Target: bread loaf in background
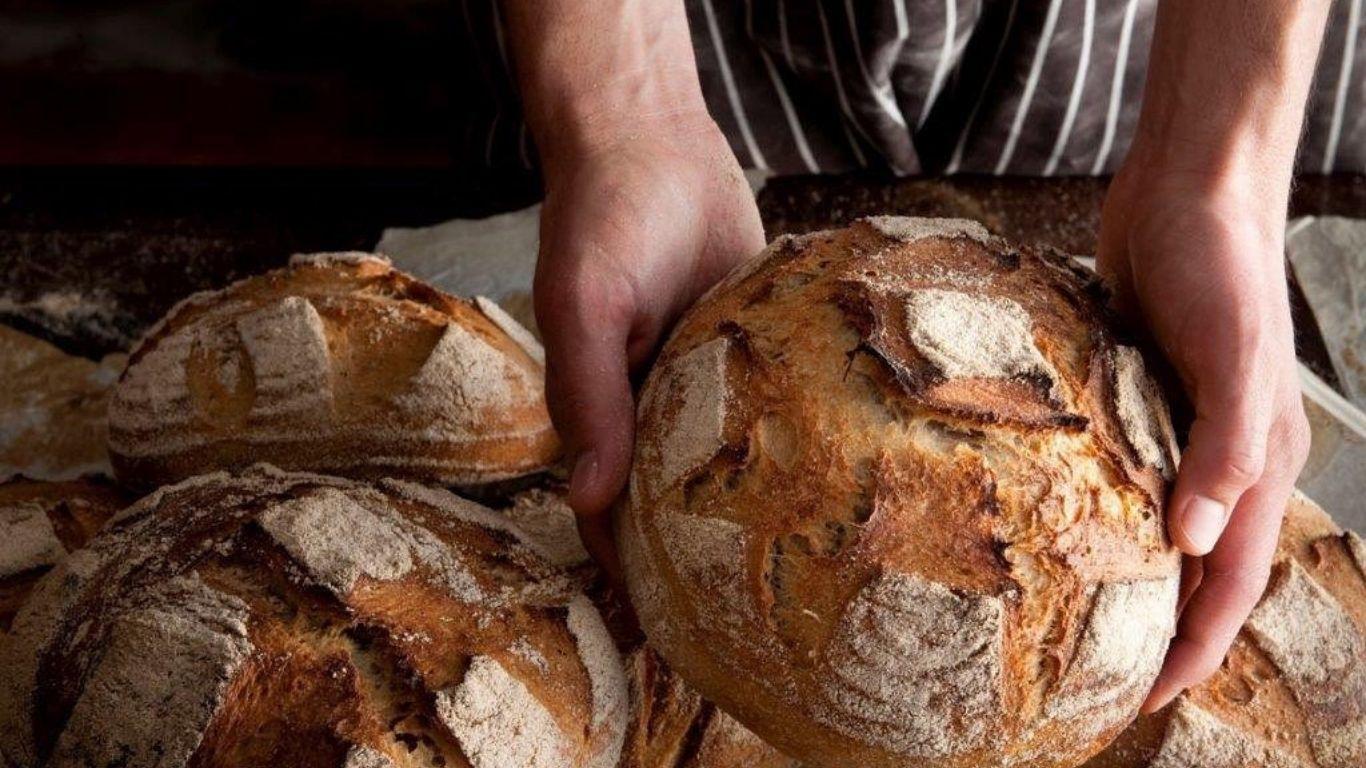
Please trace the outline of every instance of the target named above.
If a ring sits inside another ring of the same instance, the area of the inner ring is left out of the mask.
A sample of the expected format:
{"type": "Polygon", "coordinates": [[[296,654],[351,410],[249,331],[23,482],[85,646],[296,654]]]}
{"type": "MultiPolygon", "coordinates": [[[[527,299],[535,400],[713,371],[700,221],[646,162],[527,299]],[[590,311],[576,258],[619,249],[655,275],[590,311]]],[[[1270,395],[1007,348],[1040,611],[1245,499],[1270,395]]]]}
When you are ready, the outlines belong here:
{"type": "Polygon", "coordinates": [[[0,633],[7,632],[15,614],[23,605],[38,579],[74,550],[83,546],[111,516],[125,505],[125,497],[107,479],[93,476],[69,481],[45,481],[16,477],[0,482],[0,633]]]}
{"type": "Polygon", "coordinates": [[[1288,506],[1267,591],[1234,643],[1223,665],[1210,679],[1180,696],[1174,703],[1152,715],[1142,716],[1101,754],[1086,764],[1088,768],[1357,768],[1366,764],[1366,546],[1357,534],[1340,530],[1316,504],[1297,492],[1288,506]]]}
{"type": "Polygon", "coordinates": [[[617,539],[632,602],[651,643],[685,681],[767,741],[810,766],[1075,766],[1099,750],[1134,717],[1158,670],[1172,632],[1179,558],[1166,540],[1161,511],[1177,458],[1167,407],[1138,350],[1119,341],[1098,285],[1063,257],[1010,246],[969,221],[873,218],[844,229],[780,239],[721,283],[686,314],[663,349],[642,391],[629,508],[617,520],[617,539]]]}
{"type": "Polygon", "coordinates": [[[241,468],[262,460],[287,468],[366,478],[397,476],[450,485],[485,483],[543,470],[557,458],[560,449],[544,403],[543,353],[537,341],[491,301],[456,299],[393,269],[384,258],[363,254],[318,254],[295,257],[287,268],[243,280],[220,291],[195,295],[178,305],[138,343],[114,393],[109,412],[111,461],[121,483],[146,489],[205,472],[241,468]]]}
{"type": "Polygon", "coordinates": [[[44,580],[17,618],[0,666],[0,761],[11,768],[78,765],[333,768],[366,766],[611,768],[619,759],[627,718],[627,689],[621,662],[598,612],[567,572],[549,565],[501,515],[445,492],[390,479],[373,486],[260,466],[238,475],[215,473],[161,489],[117,515],[88,547],[74,552],[44,580]]]}
{"type": "Polygon", "coordinates": [[[592,574],[593,585],[589,592],[624,657],[630,703],[627,731],[618,768],[796,768],[796,764],[688,687],[653,650],[646,646],[622,597],[609,587],[593,565],[579,537],[573,513],[566,501],[566,488],[562,482],[543,480],[539,486],[522,491],[502,510],[553,563],[566,567],[581,568],[592,574]]]}

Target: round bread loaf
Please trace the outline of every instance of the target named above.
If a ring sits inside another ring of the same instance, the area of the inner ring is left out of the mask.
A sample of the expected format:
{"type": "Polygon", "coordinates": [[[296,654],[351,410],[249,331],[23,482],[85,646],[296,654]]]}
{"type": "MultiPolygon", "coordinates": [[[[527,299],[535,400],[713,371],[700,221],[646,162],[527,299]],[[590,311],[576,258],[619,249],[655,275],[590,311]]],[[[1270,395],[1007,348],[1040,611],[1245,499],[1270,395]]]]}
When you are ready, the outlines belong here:
{"type": "Polygon", "coordinates": [[[686,315],[661,353],[642,391],[628,510],[617,519],[617,538],[632,602],[654,647],[686,681],[774,746],[812,766],[1074,766],[1096,752],[1132,719],[1158,671],[1173,629],[1180,565],[1163,527],[1164,488],[1177,462],[1167,407],[1138,350],[1118,343],[1098,285],[1060,256],[1012,248],[969,221],[872,218],[842,230],[781,239],[725,280],[686,315]]]}
{"type": "Polygon", "coordinates": [[[0,632],[8,630],[15,614],[23,605],[37,580],[72,551],[83,546],[111,516],[125,505],[123,496],[111,483],[99,477],[93,476],[69,481],[44,481],[15,477],[0,483],[0,632]]]}
{"type": "Polygon", "coordinates": [[[1267,591],[1236,639],[1222,667],[1212,677],[1154,715],[1142,716],[1109,747],[1087,764],[1087,768],[1358,768],[1366,764],[1366,545],[1356,533],[1341,531],[1318,506],[1298,492],[1288,506],[1267,591]]]}
{"type": "Polygon", "coordinates": [[[489,482],[541,470],[553,463],[560,450],[544,401],[543,351],[533,337],[488,299],[458,300],[393,269],[384,258],[363,254],[296,255],[288,268],[243,280],[221,291],[194,295],[171,310],[137,345],[114,393],[109,412],[111,462],[121,483],[147,488],[202,473],[267,461],[282,467],[367,478],[397,476],[457,485],[489,482]]]}
{"type": "Polygon", "coordinates": [[[547,563],[501,515],[450,494],[397,480],[374,486],[257,466],[236,477],[222,472],[163,488],[117,515],[89,546],[73,553],[43,580],[17,619],[0,665],[0,762],[7,766],[289,766],[293,768],[359,766],[611,768],[619,758],[627,718],[627,691],[621,662],[599,614],[574,580],[547,563]]]}

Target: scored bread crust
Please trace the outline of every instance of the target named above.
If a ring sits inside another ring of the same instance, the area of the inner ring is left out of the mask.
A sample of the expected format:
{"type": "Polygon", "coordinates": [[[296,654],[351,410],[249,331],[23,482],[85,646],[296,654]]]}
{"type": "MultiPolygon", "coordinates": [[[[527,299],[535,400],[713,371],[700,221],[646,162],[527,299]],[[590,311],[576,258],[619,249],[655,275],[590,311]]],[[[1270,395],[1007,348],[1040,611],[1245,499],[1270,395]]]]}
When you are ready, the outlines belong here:
{"type": "Polygon", "coordinates": [[[621,757],[616,768],[796,768],[796,764],[689,688],[643,640],[622,596],[597,572],[577,532],[574,514],[566,502],[567,489],[563,484],[542,478],[540,484],[516,494],[500,512],[517,524],[531,542],[552,564],[584,570],[591,575],[593,586],[589,592],[624,658],[629,696],[629,714],[621,757]]]}
{"type": "Polygon", "coordinates": [[[127,504],[124,495],[103,477],[93,476],[64,481],[36,480],[20,476],[0,482],[0,634],[8,631],[14,616],[26,601],[39,578],[73,551],[83,546],[113,514],[127,504]]]}
{"type": "Polygon", "coordinates": [[[1357,533],[1343,532],[1319,506],[1297,491],[1287,506],[1269,584],[1263,598],[1235,640],[1222,666],[1208,680],[1189,690],[1160,712],[1139,717],[1115,742],[1086,764],[1085,768],[1345,768],[1366,765],[1366,548],[1357,533]]]}
{"type": "Polygon", "coordinates": [[[137,345],[113,395],[109,411],[109,448],[119,482],[146,489],[206,472],[268,461],[282,467],[365,478],[396,476],[455,485],[486,483],[543,470],[555,462],[560,448],[545,405],[543,353],[535,339],[490,301],[454,298],[392,268],[386,259],[366,254],[315,254],[295,257],[287,268],[248,278],[219,291],[196,294],[173,308],[137,345]]]}
{"type": "Polygon", "coordinates": [[[0,765],[279,766],[332,768],[354,765],[501,768],[508,765],[612,768],[619,756],[627,719],[627,682],[607,628],[576,580],[539,557],[514,525],[496,513],[443,491],[401,481],[383,481],[375,486],[258,466],[237,475],[214,473],[161,489],[118,514],[89,546],[73,553],[38,585],[0,656],[0,765]]]}
{"type": "Polygon", "coordinates": [[[1136,349],[1119,343],[1099,285],[1061,256],[1008,246],[973,221],[873,218],[840,230],[781,238],[722,282],[682,318],[642,389],[628,509],[617,518],[617,539],[630,596],[652,644],[687,682],[774,746],[812,766],[1072,766],[1096,752],[1133,717],[1157,672],[1173,629],[1179,562],[1163,531],[1161,510],[1177,458],[1165,402],[1136,349]]]}

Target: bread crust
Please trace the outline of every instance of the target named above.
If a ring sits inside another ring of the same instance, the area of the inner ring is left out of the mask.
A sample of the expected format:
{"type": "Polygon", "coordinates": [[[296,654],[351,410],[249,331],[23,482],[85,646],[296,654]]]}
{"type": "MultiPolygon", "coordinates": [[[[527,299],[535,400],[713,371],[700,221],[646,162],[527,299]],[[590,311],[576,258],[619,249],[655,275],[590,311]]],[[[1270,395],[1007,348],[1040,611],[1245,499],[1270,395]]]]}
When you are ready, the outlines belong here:
{"type": "Polygon", "coordinates": [[[567,503],[567,483],[543,477],[537,485],[515,494],[501,510],[527,535],[528,541],[552,563],[579,570],[591,582],[587,592],[597,607],[624,660],[629,696],[629,716],[618,768],[798,768],[796,764],[692,690],[646,644],[623,593],[613,587],[592,562],[579,537],[573,513],[567,503]]]}
{"type": "Polygon", "coordinates": [[[146,489],[202,473],[268,461],[282,467],[362,478],[404,477],[450,485],[487,483],[543,470],[556,460],[560,448],[545,406],[543,354],[534,338],[485,300],[458,300],[392,268],[384,258],[366,254],[317,254],[295,258],[287,268],[240,281],[220,291],[194,295],[179,304],[137,344],[111,400],[109,447],[113,466],[120,483],[146,489]]]}
{"type": "Polygon", "coordinates": [[[1161,511],[1176,456],[1165,403],[1134,348],[1122,343],[1099,285],[1061,256],[1008,246],[972,222],[881,219],[797,238],[781,238],[701,300],[679,323],[642,389],[629,507],[617,520],[617,539],[631,597],[652,644],[687,682],[770,743],[812,766],[1072,766],[1099,750],[1132,718],[1154,678],[1173,628],[1179,558],[1165,537],[1161,511]]]}
{"type": "Polygon", "coordinates": [[[1287,506],[1267,593],[1233,644],[1222,666],[1208,680],[1189,690],[1160,712],[1139,717],[1115,742],[1086,764],[1086,768],[1282,768],[1336,768],[1366,764],[1366,570],[1366,566],[1353,551],[1362,543],[1356,534],[1342,531],[1318,505],[1297,491],[1287,506]]]}
{"type": "Polygon", "coordinates": [[[23,606],[37,581],[69,553],[85,545],[111,516],[128,503],[125,495],[104,478],[97,475],[66,481],[48,481],[17,477],[0,482],[0,633],[7,632],[16,613],[23,606]]]}
{"type": "Polygon", "coordinates": [[[496,513],[442,491],[397,480],[369,485],[259,466],[236,475],[216,472],[158,490],[118,515],[89,546],[70,555],[41,585],[17,619],[0,668],[0,762],[13,768],[49,765],[202,766],[537,766],[611,768],[619,758],[627,717],[626,681],[613,641],[577,579],[543,561],[516,527],[496,513]]]}

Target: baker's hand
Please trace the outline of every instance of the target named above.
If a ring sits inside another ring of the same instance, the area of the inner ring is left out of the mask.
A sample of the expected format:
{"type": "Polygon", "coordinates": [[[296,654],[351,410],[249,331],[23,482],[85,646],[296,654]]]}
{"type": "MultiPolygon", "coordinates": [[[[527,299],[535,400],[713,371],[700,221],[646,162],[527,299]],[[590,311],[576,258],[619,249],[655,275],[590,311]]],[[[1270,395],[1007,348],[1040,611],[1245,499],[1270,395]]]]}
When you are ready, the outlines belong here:
{"type": "Polygon", "coordinates": [[[1308,451],[1308,426],[1302,409],[1283,257],[1284,190],[1267,195],[1252,174],[1167,173],[1133,155],[1112,184],[1103,213],[1098,265],[1122,310],[1140,320],[1178,375],[1194,410],[1194,419],[1167,511],[1167,528],[1172,541],[1186,556],[1178,633],[1143,710],[1153,711],[1214,672],[1265,587],[1286,502],[1308,451]]]}
{"type": "Polygon", "coordinates": [[[702,113],[670,115],[657,125],[633,124],[629,131],[598,133],[592,147],[581,147],[546,164],[547,190],[541,221],[541,250],[535,280],[535,310],[547,351],[547,394],[552,417],[564,441],[572,468],[569,502],[579,516],[579,527],[589,551],[611,573],[616,567],[607,512],[626,482],[631,462],[635,413],[631,377],[643,372],[672,323],[694,300],[738,262],[757,253],[765,243],[753,196],[729,147],[709,115],[702,113]]]}

